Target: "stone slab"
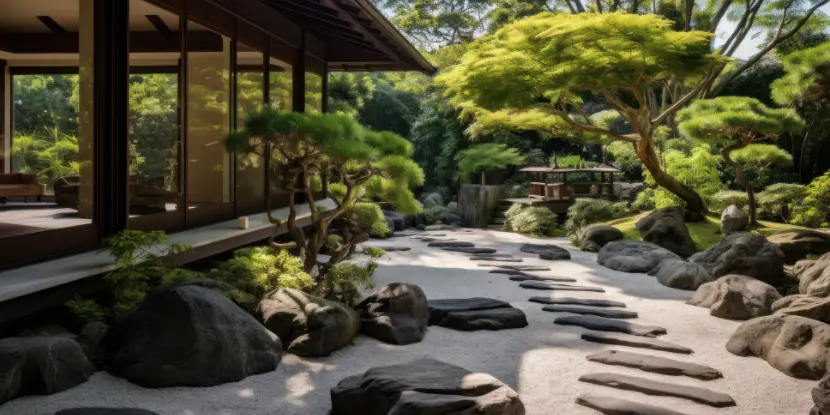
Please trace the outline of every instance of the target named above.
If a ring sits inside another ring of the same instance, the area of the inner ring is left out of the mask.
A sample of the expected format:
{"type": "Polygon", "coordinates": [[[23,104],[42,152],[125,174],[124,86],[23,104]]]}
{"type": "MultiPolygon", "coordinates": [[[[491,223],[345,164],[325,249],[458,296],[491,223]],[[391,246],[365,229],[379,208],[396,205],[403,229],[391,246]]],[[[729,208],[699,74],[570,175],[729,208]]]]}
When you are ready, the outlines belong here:
{"type": "Polygon", "coordinates": [[[548,271],[552,270],[549,267],[532,265],[522,265],[502,264],[497,265],[493,265],[499,268],[507,270],[522,271],[548,271]]]}
{"type": "Polygon", "coordinates": [[[625,303],[610,300],[600,299],[586,299],[567,297],[531,297],[528,301],[544,304],[550,304],[554,305],[559,304],[564,304],[579,305],[601,307],[617,307],[624,308],[626,307],[625,303]]]}
{"type": "Polygon", "coordinates": [[[729,395],[702,388],[675,384],[638,377],[612,373],[591,373],[580,377],[578,381],[626,390],[636,391],[655,396],[667,396],[681,398],[718,408],[736,406],[734,399],[729,395]]]}
{"type": "Polygon", "coordinates": [[[550,277],[536,276],[525,274],[520,275],[512,275],[508,278],[512,281],[516,281],[520,282],[527,281],[539,281],[546,282],[544,281],[553,282],[577,282],[577,280],[572,278],[564,277],[550,277]]]}
{"type": "Polygon", "coordinates": [[[491,253],[495,253],[497,250],[493,248],[471,247],[442,247],[441,249],[445,251],[457,252],[473,254],[491,253]]]}
{"type": "Polygon", "coordinates": [[[586,315],[594,315],[609,318],[628,319],[637,318],[638,314],[634,311],[615,309],[590,307],[575,305],[548,305],[543,307],[543,311],[554,312],[563,312],[586,315]]]}
{"type": "Polygon", "coordinates": [[[663,351],[681,354],[692,354],[693,350],[689,348],[659,339],[620,333],[611,333],[592,332],[582,334],[581,337],[584,340],[597,343],[619,345],[631,347],[663,351]]]}
{"type": "Polygon", "coordinates": [[[475,297],[471,298],[427,300],[430,315],[429,324],[435,324],[443,318],[447,314],[451,312],[463,311],[484,310],[503,308],[508,308],[512,307],[509,303],[499,300],[481,297],[475,297]]]}
{"type": "Polygon", "coordinates": [[[433,241],[428,243],[427,247],[435,247],[439,248],[452,247],[456,248],[461,247],[476,247],[473,243],[465,241],[453,241],[455,240],[448,241],[433,241]]]}
{"type": "Polygon", "coordinates": [[[524,281],[520,283],[520,287],[528,289],[545,290],[568,291],[577,291],[600,292],[605,292],[603,288],[597,287],[581,286],[561,284],[552,283],[541,281],[524,281]]]}
{"type": "Polygon", "coordinates": [[[590,408],[607,415],[685,415],[685,414],[671,410],[650,405],[603,395],[582,395],[577,398],[575,402],[580,405],[590,408]]]}
{"type": "Polygon", "coordinates": [[[724,377],[721,372],[708,366],[685,362],[667,358],[614,350],[605,350],[585,357],[587,360],[604,364],[622,366],[638,369],[646,372],[650,372],[673,376],[685,376],[703,380],[711,380],[724,377]]]}
{"type": "Polygon", "coordinates": [[[595,316],[567,316],[565,317],[560,317],[554,320],[554,324],[578,326],[594,330],[619,332],[641,336],[651,337],[666,334],[666,329],[661,327],[642,325],[619,320],[595,316]]]}
{"type": "MultiPolygon", "coordinates": [[[[482,261],[505,262],[523,262],[523,259],[519,258],[506,257],[488,256],[473,256],[468,259],[475,261],[482,261]]],[[[492,266],[488,264],[486,265],[480,263],[480,266],[492,266]]]]}

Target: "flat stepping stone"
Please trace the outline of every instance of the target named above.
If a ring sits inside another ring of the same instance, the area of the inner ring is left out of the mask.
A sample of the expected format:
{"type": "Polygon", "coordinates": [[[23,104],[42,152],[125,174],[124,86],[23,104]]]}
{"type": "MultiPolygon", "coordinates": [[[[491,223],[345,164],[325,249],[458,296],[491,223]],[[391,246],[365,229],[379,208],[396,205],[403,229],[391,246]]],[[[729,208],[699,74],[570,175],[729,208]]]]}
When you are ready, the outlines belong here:
{"type": "Polygon", "coordinates": [[[638,369],[646,372],[650,372],[674,376],[685,376],[703,380],[711,380],[724,377],[721,372],[708,366],[684,362],[672,359],[622,351],[610,350],[606,350],[585,357],[587,360],[604,364],[622,366],[638,369]]]}
{"type": "Polygon", "coordinates": [[[525,274],[520,275],[513,275],[508,278],[512,281],[516,281],[520,282],[527,281],[538,281],[561,282],[577,282],[577,280],[572,278],[564,277],[554,277],[536,276],[525,274]]]}
{"type": "Polygon", "coordinates": [[[650,405],[608,396],[600,395],[581,395],[576,400],[577,404],[593,409],[604,414],[613,415],[687,415],[682,413],[671,410],[650,405]]]}
{"type": "Polygon", "coordinates": [[[597,287],[581,286],[561,284],[557,284],[544,281],[524,281],[520,283],[520,287],[528,289],[545,290],[568,291],[577,291],[600,292],[605,292],[604,288],[597,287]]]}
{"type": "Polygon", "coordinates": [[[544,259],[570,259],[571,257],[569,251],[556,245],[538,244],[523,244],[520,249],[521,252],[540,255],[540,259],[543,255],[549,258],[541,258],[544,259]]]}
{"type": "Polygon", "coordinates": [[[649,337],[645,337],[619,333],[605,333],[591,332],[582,334],[581,337],[584,340],[597,343],[617,345],[663,351],[681,354],[692,354],[693,350],[689,348],[659,339],[649,337]]]}
{"type": "Polygon", "coordinates": [[[562,305],[568,304],[573,305],[579,305],[601,307],[619,307],[624,308],[626,307],[625,303],[610,300],[598,299],[586,299],[567,297],[531,297],[529,301],[543,304],[562,305]]]}
{"type": "Polygon", "coordinates": [[[520,328],[526,327],[528,324],[525,313],[521,310],[513,307],[482,310],[448,312],[442,319],[435,323],[435,325],[462,331],[491,330],[491,331],[520,328]]]}
{"type": "Polygon", "coordinates": [[[463,241],[433,241],[428,243],[427,247],[435,247],[439,248],[450,247],[475,247],[474,243],[463,241]]]}
{"type": "MultiPolygon", "coordinates": [[[[490,270],[489,273],[494,273],[510,275],[523,275],[530,276],[530,275],[523,271],[508,269],[497,268],[497,269],[490,270]]],[[[487,265],[490,266],[494,266],[492,265],[487,265]]]]}
{"type": "Polygon", "coordinates": [[[580,377],[578,381],[626,390],[641,392],[653,396],[667,396],[681,398],[718,408],[735,406],[736,404],[733,398],[729,395],[702,388],[675,384],[638,377],[612,373],[592,373],[580,377]]]}
{"type": "MultiPolygon", "coordinates": [[[[488,256],[472,256],[469,260],[476,261],[483,261],[506,262],[523,262],[523,259],[519,258],[506,257],[488,256]]],[[[481,264],[480,266],[486,266],[481,264]]],[[[490,265],[485,265],[488,266],[490,265]]]]}
{"type": "Polygon", "coordinates": [[[441,249],[446,251],[455,252],[467,253],[472,254],[491,253],[495,253],[497,250],[494,248],[470,247],[457,247],[451,246],[449,247],[442,247],[441,249]]]}
{"type": "Polygon", "coordinates": [[[427,302],[429,313],[429,324],[434,324],[441,319],[448,313],[452,312],[465,311],[485,310],[503,308],[509,308],[513,305],[504,301],[481,297],[474,297],[472,298],[448,299],[428,300],[427,302]]]}
{"type": "Polygon", "coordinates": [[[520,271],[548,271],[552,270],[548,267],[531,265],[523,265],[501,264],[497,264],[492,266],[507,270],[520,271]]]}
{"type": "Polygon", "coordinates": [[[595,316],[590,316],[584,315],[582,316],[571,316],[561,317],[554,320],[554,324],[578,326],[594,330],[620,332],[639,336],[654,337],[658,335],[663,335],[667,333],[666,329],[661,327],[641,325],[624,321],[595,316]]]}
{"type": "Polygon", "coordinates": [[[574,305],[548,305],[543,307],[543,311],[554,312],[563,312],[586,315],[594,315],[608,318],[629,319],[638,317],[637,313],[633,311],[625,310],[602,308],[589,307],[574,305]]]}
{"type": "Polygon", "coordinates": [[[126,408],[85,407],[87,408],[82,408],[66,409],[57,411],[54,415],[158,415],[157,413],[142,409],[126,408]]]}

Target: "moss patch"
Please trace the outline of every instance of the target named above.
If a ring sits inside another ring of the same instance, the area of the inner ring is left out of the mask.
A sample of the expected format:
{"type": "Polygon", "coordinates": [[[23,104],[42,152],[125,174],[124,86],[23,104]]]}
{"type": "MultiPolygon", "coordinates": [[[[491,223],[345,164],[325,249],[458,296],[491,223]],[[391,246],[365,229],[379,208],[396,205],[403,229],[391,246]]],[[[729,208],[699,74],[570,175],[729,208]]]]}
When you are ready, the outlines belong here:
{"type": "MultiPolygon", "coordinates": [[[[720,218],[716,216],[707,216],[705,221],[692,223],[687,223],[687,227],[693,240],[698,247],[702,249],[707,249],[722,239],[719,229],[720,218]]],[[[652,212],[645,212],[639,214],[603,223],[604,224],[616,227],[622,231],[626,239],[637,240],[643,240],[636,228],[637,221],[652,212]]],[[[759,221],[762,226],[752,230],[767,236],[779,231],[793,229],[807,229],[798,226],[787,224],[763,221],[759,221]]]]}

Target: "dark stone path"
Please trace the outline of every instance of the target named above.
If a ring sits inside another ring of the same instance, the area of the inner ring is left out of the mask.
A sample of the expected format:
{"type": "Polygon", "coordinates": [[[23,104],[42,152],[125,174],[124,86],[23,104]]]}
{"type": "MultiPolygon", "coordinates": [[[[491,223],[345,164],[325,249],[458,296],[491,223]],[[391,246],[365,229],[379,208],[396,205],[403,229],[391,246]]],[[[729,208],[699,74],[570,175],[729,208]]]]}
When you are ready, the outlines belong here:
{"type": "Polygon", "coordinates": [[[579,381],[621,389],[641,392],[649,395],[678,397],[714,407],[727,407],[736,405],[734,399],[729,395],[702,388],[663,382],[644,378],[613,373],[592,373],[580,377],[579,381]]]}
{"type": "Polygon", "coordinates": [[[708,366],[684,362],[672,359],[622,351],[610,350],[606,350],[595,354],[587,356],[587,360],[610,365],[615,365],[629,367],[641,370],[647,372],[651,372],[674,376],[685,376],[705,380],[711,380],[724,377],[721,372],[708,366]]]}
{"type": "Polygon", "coordinates": [[[581,334],[581,338],[587,341],[606,344],[620,345],[632,347],[650,349],[682,354],[692,354],[693,350],[689,348],[659,339],[620,333],[604,333],[593,332],[581,334]]]}
{"type": "Polygon", "coordinates": [[[626,319],[638,318],[638,314],[634,311],[605,308],[600,308],[572,305],[548,305],[543,307],[543,311],[554,312],[564,312],[585,315],[592,315],[609,318],[626,319]]]}
{"type": "Polygon", "coordinates": [[[574,325],[594,330],[620,332],[641,336],[651,337],[666,334],[666,329],[661,327],[641,325],[620,320],[594,316],[568,316],[558,318],[554,320],[554,324],[567,325],[574,325]]]}

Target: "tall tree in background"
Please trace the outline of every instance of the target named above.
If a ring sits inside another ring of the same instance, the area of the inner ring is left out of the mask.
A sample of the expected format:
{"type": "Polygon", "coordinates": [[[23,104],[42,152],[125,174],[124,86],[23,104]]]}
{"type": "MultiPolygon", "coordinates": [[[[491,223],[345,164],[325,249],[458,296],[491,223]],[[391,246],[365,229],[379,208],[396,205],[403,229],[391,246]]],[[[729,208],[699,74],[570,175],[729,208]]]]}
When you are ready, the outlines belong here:
{"type": "Polygon", "coordinates": [[[772,83],[772,97],[779,105],[793,105],[807,122],[807,126],[799,140],[792,140],[790,149],[797,161],[799,177],[803,180],[826,170],[828,166],[826,155],[830,149],[830,41],[818,46],[793,53],[783,58],[783,64],[786,75],[772,83]],[[808,172],[806,168],[808,163],[812,164],[812,171],[808,172]]]}
{"type": "Polygon", "coordinates": [[[392,22],[421,48],[427,50],[434,50],[444,45],[459,43],[472,40],[486,30],[485,20],[488,12],[492,6],[494,0],[376,0],[380,6],[393,11],[392,22]]]}
{"type": "Polygon", "coordinates": [[[679,110],[700,94],[707,83],[702,82],[714,67],[724,64],[724,59],[710,51],[711,34],[703,31],[679,32],[671,30],[672,22],[656,15],[598,14],[582,14],[576,15],[543,13],[508,25],[493,35],[484,37],[475,42],[457,65],[438,77],[437,81],[447,89],[453,103],[475,118],[479,126],[496,125],[517,129],[538,130],[579,139],[600,137],[605,140],[627,142],[634,146],[638,157],[657,183],[685,201],[691,219],[701,219],[706,209],[701,196],[688,186],[676,180],[662,169],[655,149],[654,132],[679,110]],[[582,95],[597,92],[634,129],[634,134],[620,134],[600,125],[584,109],[582,95]],[[655,85],[684,85],[692,81],[698,86],[666,106],[667,96],[654,94],[655,85]]]}

